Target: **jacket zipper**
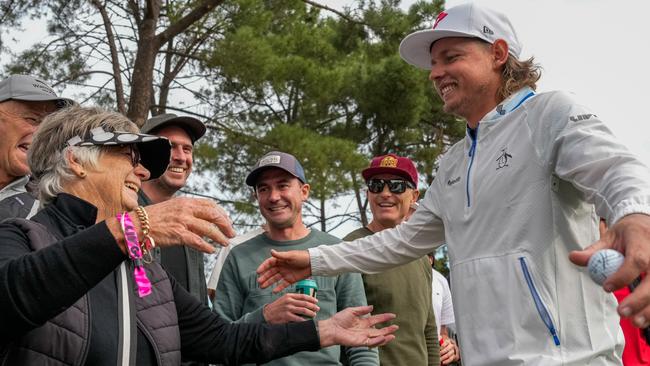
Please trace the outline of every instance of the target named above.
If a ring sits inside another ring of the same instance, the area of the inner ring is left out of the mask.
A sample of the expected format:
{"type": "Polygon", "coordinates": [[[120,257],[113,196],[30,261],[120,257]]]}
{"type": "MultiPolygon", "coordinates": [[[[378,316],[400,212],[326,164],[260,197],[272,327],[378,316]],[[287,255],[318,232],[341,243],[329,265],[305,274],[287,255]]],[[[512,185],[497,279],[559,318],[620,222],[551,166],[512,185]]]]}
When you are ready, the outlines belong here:
{"type": "Polygon", "coordinates": [[[469,151],[468,155],[470,159],[467,172],[466,185],[467,207],[471,207],[470,194],[470,175],[476,151],[477,140],[478,136],[478,125],[473,134],[469,131],[469,135],[472,141],[469,151]]]}
{"type": "Polygon", "coordinates": [[[548,329],[551,335],[556,346],[560,346],[560,341],[551,317],[539,294],[537,290],[530,274],[524,257],[518,257],[520,262],[523,274],[525,278],[536,307],[540,317],[548,329]]]}
{"type": "Polygon", "coordinates": [[[157,361],[157,365],[161,365],[163,364],[161,358],[160,350],[158,349],[158,345],[154,342],[154,338],[153,337],[142,323],[138,320],[136,320],[136,337],[137,335],[137,330],[140,330],[151,345],[154,351],[155,356],[157,361]]]}

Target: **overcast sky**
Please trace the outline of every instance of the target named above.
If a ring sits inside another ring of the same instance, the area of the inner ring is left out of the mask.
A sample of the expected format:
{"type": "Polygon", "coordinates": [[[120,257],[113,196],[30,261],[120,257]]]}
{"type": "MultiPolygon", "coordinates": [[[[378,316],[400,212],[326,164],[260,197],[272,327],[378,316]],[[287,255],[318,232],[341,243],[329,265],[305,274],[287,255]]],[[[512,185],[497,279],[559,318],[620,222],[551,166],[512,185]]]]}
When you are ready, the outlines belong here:
{"type": "MultiPolygon", "coordinates": [[[[642,0],[477,0],[476,2],[507,14],[514,26],[523,45],[522,57],[534,56],[544,69],[538,91],[563,90],[571,92],[605,122],[624,143],[646,163],[650,165],[650,105],[650,42],[648,38],[650,31],[650,1],[642,0]]],[[[353,2],[348,0],[326,0],[327,4],[338,9],[353,2]]],[[[446,7],[454,6],[468,1],[447,0],[446,7]]],[[[406,8],[416,1],[406,0],[401,3],[406,8]]]]}

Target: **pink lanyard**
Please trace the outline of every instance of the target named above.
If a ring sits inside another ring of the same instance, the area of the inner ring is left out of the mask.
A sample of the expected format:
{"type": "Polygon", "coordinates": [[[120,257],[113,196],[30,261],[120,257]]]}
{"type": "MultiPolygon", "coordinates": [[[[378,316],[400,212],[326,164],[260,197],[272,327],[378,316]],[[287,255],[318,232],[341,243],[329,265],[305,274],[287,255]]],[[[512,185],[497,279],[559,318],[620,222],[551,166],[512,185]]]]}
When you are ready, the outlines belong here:
{"type": "Polygon", "coordinates": [[[132,221],[128,213],[125,212],[116,216],[121,225],[125,238],[127,244],[129,257],[130,257],[134,264],[134,277],[138,289],[139,297],[144,297],[150,294],[152,290],[150,281],[147,276],[143,263],[142,254],[138,241],[137,231],[136,231],[132,221]]]}

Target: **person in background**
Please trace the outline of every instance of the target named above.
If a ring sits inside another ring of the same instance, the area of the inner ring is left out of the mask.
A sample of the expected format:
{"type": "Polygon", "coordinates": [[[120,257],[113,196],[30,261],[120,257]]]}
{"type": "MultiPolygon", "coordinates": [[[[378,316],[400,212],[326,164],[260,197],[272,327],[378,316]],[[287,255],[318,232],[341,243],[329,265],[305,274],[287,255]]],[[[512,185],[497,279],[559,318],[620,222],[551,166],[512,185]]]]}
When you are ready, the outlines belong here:
{"type": "Polygon", "coordinates": [[[371,307],[349,308],[326,319],[278,325],[258,324],[229,324],[184,289],[156,262],[147,260],[147,253],[155,246],[187,245],[204,252],[214,252],[203,236],[223,245],[235,235],[224,209],[208,199],[175,198],[146,207],[138,206],[137,193],[143,181],[163,175],[169,163],[170,146],[167,139],[141,133],[136,125],[120,114],[99,109],[73,106],[48,115],[34,136],[28,159],[32,173],[39,183],[39,198],[44,207],[30,220],[16,218],[0,223],[0,365],[139,365],[177,366],[183,358],[203,362],[218,362],[235,365],[247,362],[261,363],[299,351],[312,351],[335,344],[378,346],[393,339],[394,326],[373,330],[374,323],[393,319],[390,314],[361,318],[371,312],[371,307]]]}
{"type": "Polygon", "coordinates": [[[27,155],[34,133],[44,117],[61,108],[74,104],[71,100],[58,97],[54,91],[44,82],[36,78],[26,75],[11,75],[0,82],[0,147],[0,220],[13,217],[29,218],[35,214],[39,206],[38,202],[30,184],[29,168],[27,162],[27,155]]]}
{"type": "MultiPolygon", "coordinates": [[[[174,197],[178,191],[185,186],[192,171],[194,144],[206,133],[206,127],[202,122],[195,118],[168,113],[156,116],[147,120],[141,128],[141,132],[167,138],[171,144],[171,155],[168,167],[160,177],[143,182],[142,188],[139,192],[139,204],[146,206],[152,204],[163,202],[174,197]]],[[[179,245],[162,248],[155,251],[155,257],[180,285],[202,302],[207,303],[207,294],[204,267],[203,254],[191,247],[179,245]]]]}
{"type": "Polygon", "coordinates": [[[442,365],[447,365],[460,360],[460,352],[455,340],[449,335],[449,326],[455,323],[453,304],[451,293],[447,280],[443,275],[434,268],[435,258],[433,253],[429,253],[428,256],[432,271],[433,278],[432,283],[432,300],[433,308],[436,320],[437,330],[438,337],[440,341],[440,357],[442,365]]]}
{"type": "MultiPolygon", "coordinates": [[[[436,321],[432,306],[431,287],[432,279],[429,260],[424,256],[417,260],[381,273],[362,275],[368,303],[374,304],[376,311],[400,314],[394,323],[400,326],[400,337],[393,342],[379,348],[380,364],[385,366],[396,365],[425,365],[436,366],[440,365],[438,337],[436,333],[436,321]]],[[[367,168],[361,172],[367,187],[367,196],[373,219],[367,226],[356,229],[342,239],[349,241],[367,236],[380,231],[397,226],[408,218],[411,207],[416,203],[419,196],[417,188],[418,174],[414,163],[408,158],[391,154],[373,157],[367,168]]]]}
{"type": "MultiPolygon", "coordinates": [[[[328,234],[306,227],[302,217],[302,206],[309,196],[310,188],[301,164],[292,154],[272,150],[260,158],[248,174],[245,183],[253,189],[262,215],[266,221],[267,231],[252,238],[232,248],[223,265],[216,291],[214,310],[225,319],[238,323],[282,324],[302,321],[306,318],[321,320],[346,307],[366,305],[366,298],[360,274],[348,274],[332,277],[312,277],[317,285],[316,297],[297,293],[294,286],[279,294],[273,294],[270,289],[262,289],[257,285],[255,269],[268,256],[269,250],[289,250],[310,248],[316,243],[339,243],[339,239],[328,234]]],[[[339,365],[341,347],[331,347],[312,353],[300,353],[270,362],[272,366],[339,365]]],[[[350,366],[379,365],[377,350],[364,347],[344,348],[350,366]]]]}
{"type": "MultiPolygon", "coordinates": [[[[169,165],[165,171],[160,177],[144,181],[138,195],[138,204],[145,206],[166,201],[174,197],[178,191],[184,187],[192,171],[193,163],[193,150],[195,142],[205,134],[206,128],[202,122],[195,118],[166,113],[148,119],[141,128],[141,132],[167,138],[171,144],[171,152],[169,165]]],[[[203,253],[193,248],[182,245],[154,249],[153,253],[154,257],[177,282],[181,286],[203,303],[207,304],[208,299],[204,269],[203,253]]],[[[202,365],[192,362],[183,362],[184,366],[202,365]]]]}
{"type": "Polygon", "coordinates": [[[618,304],[611,292],[627,285],[650,268],[650,170],[621,144],[596,114],[565,92],[535,93],[541,70],[532,59],[520,59],[522,46],[507,16],[473,2],[451,7],[439,14],[432,29],[415,32],[405,37],[400,46],[400,55],[408,62],[427,71],[445,111],[467,121],[467,135],[441,156],[435,178],[413,216],[401,225],[355,241],[301,251],[276,252],[257,269],[262,288],[279,281],[276,291],[302,278],[313,275],[330,275],[347,272],[378,273],[411,261],[447,243],[456,320],[463,362],[469,365],[620,365],[624,341],[618,317],[629,317],[635,326],[643,328],[650,324],[650,280],[646,277],[635,291],[618,304]],[[624,254],[625,260],[621,268],[600,286],[591,280],[584,268],[593,252],[610,247],[624,254]],[[611,228],[599,240],[598,217],[606,217],[611,228]]]}

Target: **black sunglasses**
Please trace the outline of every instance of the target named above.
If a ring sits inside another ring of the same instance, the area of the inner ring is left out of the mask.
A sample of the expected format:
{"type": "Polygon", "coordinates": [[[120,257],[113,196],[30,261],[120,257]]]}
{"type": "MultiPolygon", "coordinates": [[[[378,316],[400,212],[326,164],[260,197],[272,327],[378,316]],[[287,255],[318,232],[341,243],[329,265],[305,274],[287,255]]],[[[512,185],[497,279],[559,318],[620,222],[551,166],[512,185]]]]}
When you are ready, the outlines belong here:
{"type": "Polygon", "coordinates": [[[389,191],[392,193],[396,193],[400,194],[405,192],[407,188],[415,189],[415,186],[411,182],[401,179],[371,179],[366,182],[369,191],[373,193],[381,193],[384,189],[385,185],[388,185],[389,191]]]}
{"type": "Polygon", "coordinates": [[[139,164],[141,163],[141,159],[140,154],[138,147],[134,144],[130,144],[129,147],[129,151],[131,158],[131,163],[134,168],[139,164]]]}

